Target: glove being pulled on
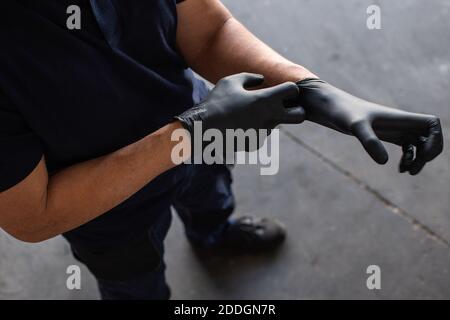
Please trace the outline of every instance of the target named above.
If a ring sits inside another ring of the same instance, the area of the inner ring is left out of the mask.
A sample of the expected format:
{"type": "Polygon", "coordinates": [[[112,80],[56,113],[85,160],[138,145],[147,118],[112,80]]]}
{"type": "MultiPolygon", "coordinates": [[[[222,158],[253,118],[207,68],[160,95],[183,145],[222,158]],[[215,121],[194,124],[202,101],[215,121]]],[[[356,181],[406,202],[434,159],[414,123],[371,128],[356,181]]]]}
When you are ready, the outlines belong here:
{"type": "Polygon", "coordinates": [[[439,119],[435,116],[408,112],[380,105],[363,100],[332,86],[324,81],[314,78],[310,78],[297,82],[300,92],[299,104],[305,109],[306,119],[341,132],[358,138],[370,156],[379,164],[385,164],[388,160],[388,154],[381,140],[401,146],[404,151],[399,166],[399,172],[408,172],[412,175],[418,174],[427,163],[437,157],[443,151],[443,136],[439,119]]]}

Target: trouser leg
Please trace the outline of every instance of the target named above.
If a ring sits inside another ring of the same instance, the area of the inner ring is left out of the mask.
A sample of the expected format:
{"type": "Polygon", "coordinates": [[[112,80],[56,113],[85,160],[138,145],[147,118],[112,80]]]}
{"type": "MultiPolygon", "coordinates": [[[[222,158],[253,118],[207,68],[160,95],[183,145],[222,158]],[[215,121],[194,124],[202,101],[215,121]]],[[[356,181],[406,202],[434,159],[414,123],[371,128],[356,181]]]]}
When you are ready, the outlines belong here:
{"type": "Polygon", "coordinates": [[[235,207],[235,201],[231,187],[232,183],[232,178],[230,169],[224,165],[188,165],[185,180],[182,187],[177,195],[174,206],[184,224],[187,237],[193,242],[206,247],[215,245],[220,239],[221,235],[228,225],[228,220],[235,207]]]}

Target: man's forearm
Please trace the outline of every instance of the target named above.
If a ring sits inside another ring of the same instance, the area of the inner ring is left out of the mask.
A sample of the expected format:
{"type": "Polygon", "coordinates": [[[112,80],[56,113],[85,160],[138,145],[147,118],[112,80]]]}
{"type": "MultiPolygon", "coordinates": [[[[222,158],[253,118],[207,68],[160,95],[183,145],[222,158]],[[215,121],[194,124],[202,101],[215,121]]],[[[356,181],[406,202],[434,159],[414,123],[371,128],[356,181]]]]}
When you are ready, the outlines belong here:
{"type": "MultiPolygon", "coordinates": [[[[182,127],[179,122],[174,122],[147,136],[141,140],[108,155],[72,166],[48,178],[43,160],[27,180],[16,187],[8,191],[9,195],[1,195],[0,199],[4,206],[6,201],[2,198],[10,197],[11,201],[10,209],[5,211],[15,213],[16,217],[8,227],[4,226],[5,230],[22,240],[30,242],[39,242],[75,228],[97,217],[118,205],[134,194],[157,176],[175,166],[171,158],[172,148],[177,142],[171,142],[171,135],[174,130],[182,127]],[[22,193],[14,196],[13,192],[22,193]],[[25,200],[26,195],[33,195],[25,200]],[[18,201],[13,199],[23,199],[18,201]]],[[[189,150],[188,141],[185,150],[189,150]]],[[[188,158],[189,154],[183,155],[188,158]]]]}
{"type": "Polygon", "coordinates": [[[198,73],[205,78],[215,84],[221,78],[228,75],[243,72],[249,72],[261,74],[265,76],[265,86],[270,86],[289,81],[298,81],[306,78],[317,77],[311,72],[305,68],[286,59],[265,44],[250,32],[238,21],[234,17],[229,17],[216,32],[206,47],[192,61],[188,61],[189,65],[198,73]]]}

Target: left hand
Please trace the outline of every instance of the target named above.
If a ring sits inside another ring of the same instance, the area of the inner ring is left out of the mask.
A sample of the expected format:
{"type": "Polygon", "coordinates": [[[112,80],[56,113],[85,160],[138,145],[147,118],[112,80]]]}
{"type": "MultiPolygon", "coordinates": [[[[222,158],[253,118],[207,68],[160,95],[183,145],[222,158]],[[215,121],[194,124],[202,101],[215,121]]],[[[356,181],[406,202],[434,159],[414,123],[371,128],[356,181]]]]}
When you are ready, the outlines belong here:
{"type": "Polygon", "coordinates": [[[403,154],[399,167],[400,172],[408,172],[412,175],[418,174],[427,163],[437,157],[443,151],[443,136],[439,119],[432,115],[412,113],[372,103],[351,95],[319,79],[305,79],[297,83],[300,90],[300,96],[299,103],[306,111],[306,119],[328,127],[343,133],[357,137],[371,157],[379,164],[385,164],[388,160],[388,153],[380,140],[402,146],[403,154]]]}

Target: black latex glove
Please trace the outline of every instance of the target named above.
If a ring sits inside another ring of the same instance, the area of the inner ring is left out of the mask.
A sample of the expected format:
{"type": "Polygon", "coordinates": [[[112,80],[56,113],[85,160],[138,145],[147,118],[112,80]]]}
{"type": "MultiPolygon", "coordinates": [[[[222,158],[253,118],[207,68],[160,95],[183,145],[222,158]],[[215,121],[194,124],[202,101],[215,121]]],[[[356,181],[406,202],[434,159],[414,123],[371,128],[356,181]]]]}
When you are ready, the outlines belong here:
{"type": "Polygon", "coordinates": [[[357,137],[371,157],[379,164],[385,164],[388,160],[388,153],[380,140],[402,146],[403,152],[399,167],[400,172],[408,172],[412,175],[419,173],[426,163],[437,157],[443,151],[443,136],[439,119],[434,116],[407,112],[372,103],[353,96],[319,79],[306,79],[296,83],[300,90],[300,98],[299,103],[305,110],[307,120],[329,127],[343,133],[357,137]]]}
{"type": "MultiPolygon", "coordinates": [[[[272,129],[279,124],[284,123],[300,123],[304,121],[305,115],[304,109],[301,107],[285,108],[284,101],[289,99],[298,98],[299,90],[295,83],[289,82],[274,87],[263,89],[250,91],[245,89],[261,85],[265,78],[261,75],[243,73],[224,78],[220,80],[204,102],[186,111],[182,114],[176,117],[190,133],[193,138],[194,121],[201,121],[203,131],[212,128],[219,130],[225,135],[225,129],[241,129],[245,130],[250,129],[272,129]]],[[[237,151],[254,151],[252,150],[234,150],[237,151]]],[[[247,144],[244,149],[247,149],[247,144]]]]}

